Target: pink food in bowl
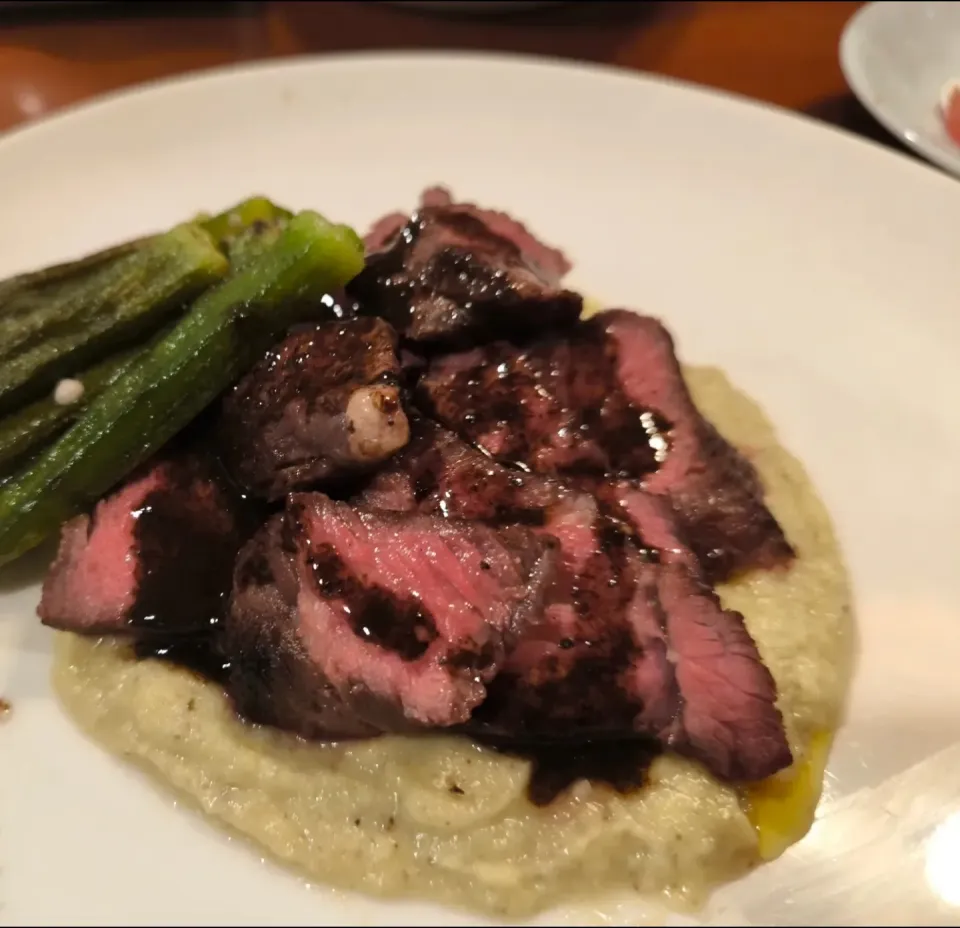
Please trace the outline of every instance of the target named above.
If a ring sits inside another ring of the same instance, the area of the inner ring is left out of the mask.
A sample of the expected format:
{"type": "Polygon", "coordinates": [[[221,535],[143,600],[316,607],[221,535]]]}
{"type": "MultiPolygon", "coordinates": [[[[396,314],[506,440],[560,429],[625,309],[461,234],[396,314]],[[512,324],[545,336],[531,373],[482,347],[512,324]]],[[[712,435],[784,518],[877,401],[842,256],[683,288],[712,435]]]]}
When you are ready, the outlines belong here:
{"type": "Polygon", "coordinates": [[[941,88],[939,106],[945,129],[948,135],[954,143],[960,145],[960,79],[951,79],[941,88]]]}

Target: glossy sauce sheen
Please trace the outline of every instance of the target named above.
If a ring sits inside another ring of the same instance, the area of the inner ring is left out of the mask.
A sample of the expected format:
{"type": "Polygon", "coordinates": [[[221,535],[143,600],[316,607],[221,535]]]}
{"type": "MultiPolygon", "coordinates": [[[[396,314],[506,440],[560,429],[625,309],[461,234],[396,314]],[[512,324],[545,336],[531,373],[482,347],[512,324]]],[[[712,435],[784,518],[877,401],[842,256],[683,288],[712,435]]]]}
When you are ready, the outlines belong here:
{"type": "Polygon", "coordinates": [[[639,478],[655,470],[668,452],[670,424],[655,412],[634,406],[627,398],[618,379],[616,345],[596,323],[582,323],[575,341],[554,337],[521,349],[502,341],[462,356],[462,370],[448,370],[442,363],[427,374],[418,396],[440,421],[502,463],[538,473],[576,477],[639,478]]]}
{"type": "MultiPolygon", "coordinates": [[[[615,732],[630,732],[644,707],[641,695],[623,684],[622,678],[643,655],[643,647],[634,639],[626,615],[644,564],[652,562],[655,553],[632,543],[630,532],[602,509],[594,525],[594,548],[580,574],[569,574],[558,590],[560,599],[571,603],[578,619],[572,637],[559,638],[550,630],[543,634],[544,650],[533,665],[524,665],[520,673],[504,671],[490,684],[488,697],[473,716],[479,733],[501,739],[501,733],[511,732],[510,744],[518,740],[522,732],[532,744],[553,740],[558,727],[568,727],[582,739],[566,741],[567,750],[577,751],[594,736],[611,740],[615,732]]],[[[621,777],[615,769],[609,777],[598,777],[611,783],[621,777]]],[[[621,744],[633,744],[633,740],[616,739],[621,744]]],[[[599,761],[591,769],[601,769],[599,761]]],[[[586,748],[590,757],[598,757],[586,748]]]]}
{"type": "Polygon", "coordinates": [[[375,307],[375,312],[390,321],[400,333],[415,341],[467,346],[509,333],[516,335],[572,324],[580,317],[582,297],[570,291],[560,290],[543,280],[513,240],[495,231],[467,206],[426,207],[414,215],[385,248],[368,257],[366,268],[347,287],[361,306],[375,307]]]}
{"type": "Polygon", "coordinates": [[[405,661],[412,661],[420,658],[438,634],[434,620],[416,599],[409,597],[404,598],[374,584],[365,584],[353,574],[330,545],[316,545],[311,548],[309,561],[318,589],[324,598],[341,598],[350,603],[350,610],[343,610],[348,622],[356,635],[398,655],[405,661]]]}
{"type": "MultiPolygon", "coordinates": [[[[450,231],[452,240],[442,248],[413,275],[409,271],[411,252],[425,230],[425,220],[417,215],[402,229],[390,247],[369,260],[366,275],[375,277],[379,289],[376,302],[378,312],[403,331],[413,319],[418,292],[429,293],[455,291],[459,297],[458,302],[468,309],[474,301],[503,302],[509,295],[509,282],[504,275],[489,267],[475,256],[477,244],[491,241],[491,233],[483,223],[471,215],[445,211],[443,225],[450,231]],[[463,242],[471,242],[469,250],[463,249],[463,242]]],[[[510,259],[519,263],[521,258],[519,250],[513,243],[497,236],[494,241],[499,250],[504,250],[510,259]]],[[[366,291],[362,276],[350,286],[366,291]]],[[[448,311],[455,312],[456,308],[451,306],[448,311]]]]}
{"type": "Polygon", "coordinates": [[[258,525],[262,517],[262,507],[243,498],[230,483],[213,457],[191,455],[175,459],[168,469],[168,480],[163,486],[148,495],[136,513],[137,593],[130,617],[131,626],[147,629],[151,626],[192,632],[216,625],[222,613],[223,603],[229,592],[236,553],[258,525]]]}
{"type": "Polygon", "coordinates": [[[267,510],[261,503],[244,496],[229,479],[215,456],[201,452],[196,458],[191,455],[177,460],[171,471],[171,484],[150,494],[139,511],[135,531],[139,555],[137,592],[129,623],[143,633],[136,635],[134,649],[138,657],[154,657],[175,663],[218,683],[224,683],[229,667],[217,649],[218,631],[231,589],[233,566],[239,549],[263,521],[267,510]],[[196,481],[211,481],[215,518],[198,519],[190,484],[196,481]]]}

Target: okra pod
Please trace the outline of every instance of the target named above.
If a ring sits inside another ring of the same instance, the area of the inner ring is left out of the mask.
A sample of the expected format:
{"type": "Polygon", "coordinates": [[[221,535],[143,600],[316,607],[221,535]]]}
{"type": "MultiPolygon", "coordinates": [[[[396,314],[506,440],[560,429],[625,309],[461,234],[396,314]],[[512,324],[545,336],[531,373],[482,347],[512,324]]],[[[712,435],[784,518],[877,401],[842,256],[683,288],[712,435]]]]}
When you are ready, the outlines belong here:
{"type": "Polygon", "coordinates": [[[256,230],[260,227],[291,219],[293,213],[262,196],[255,196],[247,199],[228,210],[211,217],[200,216],[197,220],[227,254],[231,255],[231,247],[236,240],[250,230],[256,230]]]}
{"type": "Polygon", "coordinates": [[[224,282],[200,296],[191,308],[153,348],[93,401],[68,431],[27,469],[0,489],[0,565],[13,559],[40,542],[66,519],[88,506],[173,437],[251,365],[291,324],[317,317],[320,296],[347,283],[363,266],[363,243],[351,228],[331,224],[314,212],[302,212],[291,219],[275,243],[247,265],[234,271],[224,282]]]}
{"type": "Polygon", "coordinates": [[[276,243],[286,227],[288,220],[280,218],[267,222],[259,223],[244,230],[233,238],[230,242],[227,251],[231,265],[231,271],[236,271],[244,268],[254,261],[269,247],[276,243]]]}
{"type": "MultiPolygon", "coordinates": [[[[35,271],[22,274],[0,281],[0,319],[31,314],[55,296],[60,287],[69,286],[110,264],[135,252],[156,237],[151,235],[124,242],[72,261],[61,263],[35,271]]],[[[195,222],[206,230],[225,254],[229,254],[235,240],[249,228],[291,217],[290,211],[261,196],[249,198],[218,214],[211,216],[206,214],[196,217],[195,222]]]]}
{"type": "Polygon", "coordinates": [[[125,350],[74,376],[82,386],[82,398],[74,403],[58,403],[52,393],[5,417],[0,420],[0,478],[8,475],[15,466],[53,440],[69,426],[89,403],[126,370],[145,349],[138,347],[125,350]]]}
{"type": "Polygon", "coordinates": [[[117,348],[147,337],[201,292],[224,277],[229,264],[206,231],[196,225],[185,224],[154,238],[130,254],[64,287],[29,316],[0,317],[0,413],[45,393],[63,374],[94,362],[117,348]]]}
{"type": "Polygon", "coordinates": [[[29,314],[53,294],[60,285],[86,276],[119,259],[133,253],[149,239],[143,238],[122,243],[72,261],[61,263],[38,270],[17,275],[0,281],[0,319],[29,314]]]}

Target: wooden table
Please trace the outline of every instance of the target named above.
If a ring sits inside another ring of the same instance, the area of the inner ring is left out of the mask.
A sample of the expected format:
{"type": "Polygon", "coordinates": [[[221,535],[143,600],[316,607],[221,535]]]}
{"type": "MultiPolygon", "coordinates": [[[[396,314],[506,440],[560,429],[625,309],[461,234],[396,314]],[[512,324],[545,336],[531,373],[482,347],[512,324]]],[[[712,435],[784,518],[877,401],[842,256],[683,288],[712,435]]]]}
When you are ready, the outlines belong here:
{"type": "Polygon", "coordinates": [[[266,2],[167,4],[128,2],[124,4],[94,3],[40,4],[31,11],[1,3],[0,21],[0,130],[106,91],[161,77],[230,63],[310,53],[364,49],[468,48],[545,54],[614,64],[698,82],[803,111],[893,145],[897,145],[850,96],[838,65],[838,41],[845,22],[861,4],[854,2],[703,2],[567,3],[534,12],[478,17],[438,15],[375,2],[266,2]]]}

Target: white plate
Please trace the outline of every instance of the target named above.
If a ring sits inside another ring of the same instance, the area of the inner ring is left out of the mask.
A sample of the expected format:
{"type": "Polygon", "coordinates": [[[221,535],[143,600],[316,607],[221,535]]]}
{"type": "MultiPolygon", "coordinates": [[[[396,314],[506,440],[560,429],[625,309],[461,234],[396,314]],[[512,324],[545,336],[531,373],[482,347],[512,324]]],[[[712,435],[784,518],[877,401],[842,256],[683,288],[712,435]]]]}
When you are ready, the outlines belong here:
{"type": "MultiPolygon", "coordinates": [[[[575,282],[610,303],[644,308],[666,317],[687,360],[721,364],[769,410],[786,444],[802,456],[835,518],[855,584],[863,646],[849,716],[832,757],[821,823],[792,853],[719,895],[711,916],[728,924],[957,924],[960,872],[960,452],[960,185],[887,150],[785,113],[690,87],[594,67],[458,54],[340,57],[234,69],[123,94],[14,133],[0,142],[0,275],[45,264],[224,205],[256,191],[363,226],[384,211],[411,204],[422,186],[442,180],[469,198],[513,211],[576,258],[575,282]],[[952,813],[951,821],[928,846],[927,837],[952,813]]],[[[7,924],[478,924],[465,915],[414,904],[384,904],[304,886],[150,788],[139,775],[87,743],[60,714],[48,687],[50,635],[33,616],[37,590],[9,591],[0,595],[0,692],[14,703],[13,717],[0,728],[0,920],[7,924]]],[[[637,914],[621,908],[618,917],[637,925],[637,914]]]]}
{"type": "Polygon", "coordinates": [[[850,87],[864,105],[888,130],[925,157],[954,174],[960,176],[960,148],[946,133],[939,110],[940,90],[947,81],[960,77],[960,2],[889,2],[885,1],[865,4],[848,22],[839,45],[841,65],[850,87]]]}

